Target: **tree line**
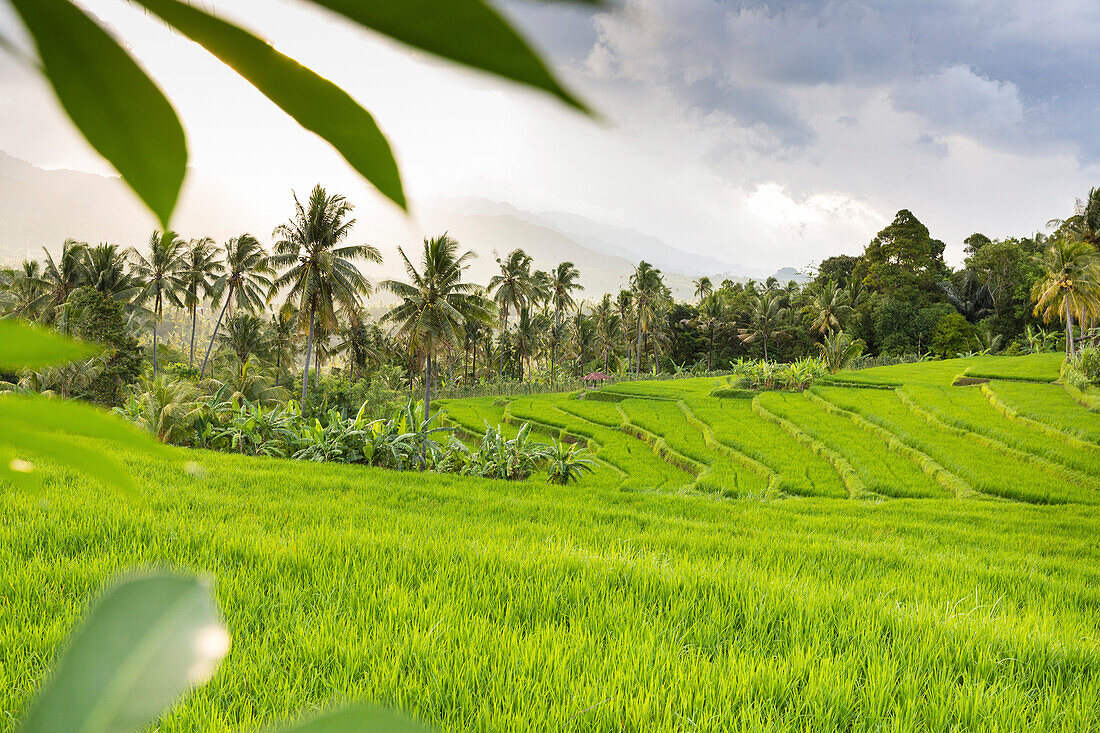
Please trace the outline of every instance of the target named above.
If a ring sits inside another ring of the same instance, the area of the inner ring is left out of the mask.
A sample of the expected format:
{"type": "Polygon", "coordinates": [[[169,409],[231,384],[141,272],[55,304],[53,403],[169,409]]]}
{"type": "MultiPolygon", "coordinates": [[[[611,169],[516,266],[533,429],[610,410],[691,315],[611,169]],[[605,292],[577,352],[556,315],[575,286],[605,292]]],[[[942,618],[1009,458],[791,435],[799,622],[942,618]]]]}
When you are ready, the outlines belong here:
{"type": "Polygon", "coordinates": [[[660,270],[643,260],[634,267],[626,287],[585,301],[579,268],[567,261],[542,271],[521,247],[496,257],[497,271],[484,285],[467,279],[474,253],[446,234],[427,238],[414,250],[398,249],[405,277],[372,283],[362,267],[383,262],[377,247],[350,242],[354,222],[352,203],[317,186],[304,202],[295,197],[293,215],[273,231],[270,251],[246,232],[220,245],[208,237],[187,240],[172,231],[154,232],[142,248],[65,241],[56,259],[51,253],[0,272],[0,305],[6,315],[38,321],[109,347],[91,361],[48,372],[11,375],[10,384],[118,405],[144,371],[225,387],[253,402],[286,401],[294,388],[306,410],[312,392],[355,391],[354,385],[380,380],[393,388],[421,390],[426,417],[433,397],[445,385],[561,384],[593,370],[628,375],[725,370],[744,358],[785,363],[814,355],[838,369],[860,354],[876,357],[930,354],[943,358],[976,351],[1019,353],[1053,347],[1055,338],[1046,325],[1062,330],[1069,355],[1085,340],[1097,341],[1100,310],[1100,190],[1093,189],[1066,218],[1049,221],[1050,233],[994,240],[977,233],[965,239],[965,266],[953,271],[943,260],[944,247],[910,211],[902,210],[857,256],[839,255],[820,262],[807,282],[696,280],[692,300],[675,299],[660,270]],[[164,351],[160,338],[164,318],[173,311],[189,320],[190,334],[184,349],[164,351]],[[377,289],[397,300],[380,318],[372,319],[365,309],[377,289]],[[200,308],[216,313],[210,338],[196,344],[200,308]]]}

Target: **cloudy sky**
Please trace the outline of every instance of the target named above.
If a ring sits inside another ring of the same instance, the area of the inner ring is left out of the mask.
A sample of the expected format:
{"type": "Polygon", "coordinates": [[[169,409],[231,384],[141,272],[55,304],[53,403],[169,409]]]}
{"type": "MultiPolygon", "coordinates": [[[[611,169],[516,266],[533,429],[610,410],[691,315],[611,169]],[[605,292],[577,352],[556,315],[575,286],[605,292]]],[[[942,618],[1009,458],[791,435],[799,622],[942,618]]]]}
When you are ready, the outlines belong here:
{"type": "MultiPolygon", "coordinates": [[[[900,207],[912,209],[948,246],[948,259],[961,261],[962,238],[975,230],[998,236],[1033,232],[1100,181],[1100,141],[1095,120],[1100,72],[1100,3],[1066,0],[744,2],[713,0],[624,0],[612,11],[511,1],[502,8],[550,58],[564,79],[601,114],[599,122],[575,113],[543,95],[418,54],[293,0],[195,0],[257,31],[282,50],[340,84],[374,114],[395,148],[414,207],[445,198],[484,197],[533,211],[566,211],[658,236],[674,246],[762,268],[805,265],[840,252],[857,253],[900,207]]],[[[361,227],[391,228],[402,216],[354,177],[340,157],[204,52],[121,0],[79,0],[121,36],[171,98],[187,128],[194,176],[231,189],[249,210],[288,213],[290,189],[305,190],[316,181],[346,193],[360,206],[361,227]]],[[[7,57],[0,61],[0,149],[42,166],[109,172],[71,128],[33,71],[7,57]]],[[[7,4],[0,4],[0,34],[18,35],[7,4]]]]}

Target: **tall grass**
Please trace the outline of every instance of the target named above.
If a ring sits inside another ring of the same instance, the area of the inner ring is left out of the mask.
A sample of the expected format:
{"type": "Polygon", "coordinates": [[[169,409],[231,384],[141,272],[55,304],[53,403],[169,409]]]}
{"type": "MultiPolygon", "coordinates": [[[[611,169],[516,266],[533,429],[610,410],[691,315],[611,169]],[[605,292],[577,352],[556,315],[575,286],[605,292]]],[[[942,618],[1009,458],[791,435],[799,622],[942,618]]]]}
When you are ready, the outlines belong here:
{"type": "Polygon", "coordinates": [[[162,733],[246,731],[337,700],[366,699],[394,706],[447,731],[494,730],[766,731],[1090,731],[1100,726],[1100,634],[1095,589],[1100,582],[1100,518],[1091,506],[1036,507],[1012,503],[901,500],[877,503],[809,499],[762,503],[620,491],[595,485],[570,488],[172,450],[174,460],[132,459],[144,495],[138,502],[122,500],[69,473],[51,470],[42,497],[0,492],[0,712],[9,726],[43,678],[52,652],[100,584],[118,569],[152,562],[212,571],[235,643],[217,677],[156,725],[162,733]],[[180,470],[188,460],[204,466],[200,478],[180,470]]]}

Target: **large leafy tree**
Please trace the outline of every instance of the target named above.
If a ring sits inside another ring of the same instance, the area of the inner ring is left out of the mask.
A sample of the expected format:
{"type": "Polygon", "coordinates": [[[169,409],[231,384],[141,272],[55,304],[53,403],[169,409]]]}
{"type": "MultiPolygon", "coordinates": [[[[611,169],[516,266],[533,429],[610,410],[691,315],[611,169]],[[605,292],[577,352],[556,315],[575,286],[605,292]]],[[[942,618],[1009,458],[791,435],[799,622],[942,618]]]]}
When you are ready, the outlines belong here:
{"type": "Polygon", "coordinates": [[[183,290],[183,301],[192,322],[189,351],[189,366],[194,366],[194,351],[198,308],[206,300],[213,296],[215,278],[224,272],[224,265],[220,258],[216,244],[213,239],[206,237],[192,240],[188,243],[181,256],[180,278],[183,290]]]}
{"type": "Polygon", "coordinates": [[[469,250],[460,254],[458,243],[446,234],[423,241],[420,268],[415,267],[401,247],[399,251],[409,282],[387,280],[379,285],[402,300],[384,316],[383,321],[394,325],[396,335],[405,340],[411,353],[424,355],[424,419],[429,420],[433,359],[439,348],[456,345],[465,338],[465,325],[470,322],[487,323],[491,317],[492,305],[481,293],[476,284],[463,281],[463,274],[475,254],[469,250]]]}
{"type": "Polygon", "coordinates": [[[203,359],[200,375],[204,375],[213,345],[216,341],[221,324],[225,315],[234,305],[245,310],[257,310],[264,304],[272,286],[274,273],[269,256],[257,239],[246,233],[228,240],[224,249],[224,265],[221,272],[214,280],[211,291],[213,305],[222,303],[212,336],[203,359]]]}
{"type": "Polygon", "coordinates": [[[133,259],[132,273],[142,285],[137,298],[137,302],[143,305],[152,302],[153,362],[153,376],[158,373],[158,332],[165,302],[182,307],[181,295],[184,291],[184,282],[181,277],[182,259],[185,243],[176,232],[169,230],[162,232],[153,232],[147,244],[148,252],[144,254],[134,249],[131,253],[133,259]]]}
{"type": "Polygon", "coordinates": [[[1083,322],[1100,310],[1100,256],[1092,245],[1082,240],[1059,239],[1046,251],[1037,256],[1042,274],[1033,286],[1032,295],[1035,305],[1035,314],[1040,315],[1048,322],[1057,319],[1065,323],[1067,356],[1073,356],[1075,352],[1073,332],[1075,316],[1083,322]]]}
{"type": "Polygon", "coordinates": [[[340,194],[328,194],[322,186],[316,185],[304,206],[295,195],[295,213],[291,219],[275,229],[275,252],[271,259],[273,266],[285,270],[275,281],[273,291],[289,288],[287,299],[298,301],[300,329],[307,331],[302,393],[303,405],[306,399],[311,354],[317,329],[328,336],[338,331],[337,309],[356,312],[361,298],[370,295],[373,287],[356,265],[356,261],[383,262],[378,248],[368,244],[342,244],[349,236],[356,222],[351,216],[354,207],[340,194]]]}
{"type": "Polygon", "coordinates": [[[873,292],[899,295],[924,305],[938,297],[937,284],[948,278],[949,271],[943,259],[944,243],[931,237],[928,228],[908,210],[900,210],[890,225],[880,231],[867,247],[854,269],[854,276],[861,278],[873,292]]]}
{"type": "Polygon", "coordinates": [[[504,369],[504,352],[503,343],[508,327],[508,317],[513,310],[517,311],[537,299],[539,292],[539,284],[531,273],[532,257],[519,248],[512,250],[505,258],[496,257],[500,272],[491,278],[488,288],[499,310],[502,348],[499,356],[500,362],[499,369],[502,378],[504,369]]]}

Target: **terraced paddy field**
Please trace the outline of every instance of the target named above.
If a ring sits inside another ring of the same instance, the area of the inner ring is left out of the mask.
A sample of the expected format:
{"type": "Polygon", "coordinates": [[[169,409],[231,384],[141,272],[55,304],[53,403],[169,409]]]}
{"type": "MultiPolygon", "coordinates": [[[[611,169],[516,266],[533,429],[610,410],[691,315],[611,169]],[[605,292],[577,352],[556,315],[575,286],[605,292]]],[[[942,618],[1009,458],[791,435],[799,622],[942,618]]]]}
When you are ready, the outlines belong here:
{"type": "Polygon", "coordinates": [[[531,425],[547,440],[559,436],[588,445],[606,470],[585,481],[618,489],[708,494],[728,498],[781,498],[786,497],[1003,499],[1036,504],[1100,503],[1100,415],[1077,403],[1056,381],[1061,359],[1057,353],[1015,357],[979,357],[883,367],[843,373],[803,393],[766,392],[728,397],[711,396],[726,380],[710,378],[618,383],[595,392],[452,401],[441,404],[454,423],[475,431],[486,424],[531,425]]]}
{"type": "Polygon", "coordinates": [[[54,650],[104,580],[122,569],[149,563],[179,565],[213,573],[234,645],[217,677],[158,722],[156,731],[259,731],[268,723],[337,702],[362,699],[398,708],[443,731],[1100,731],[1100,526],[1095,412],[1033,396],[1060,385],[995,379],[1003,366],[1056,375],[1058,367],[985,358],[853,372],[804,394],[766,393],[743,399],[709,397],[715,379],[617,384],[595,398],[555,395],[448,402],[449,419],[473,431],[498,422],[536,421],[545,439],[559,434],[591,445],[601,471],[565,489],[536,480],[515,483],[177,450],[153,457],[121,453],[143,488],[136,499],[117,496],[71,472],[51,469],[40,496],[0,490],[0,728],[11,729],[45,674],[54,650]],[[956,388],[956,376],[978,367],[993,380],[956,388]]]}

